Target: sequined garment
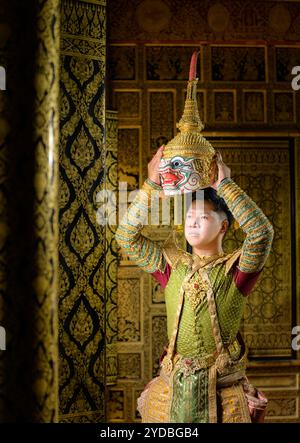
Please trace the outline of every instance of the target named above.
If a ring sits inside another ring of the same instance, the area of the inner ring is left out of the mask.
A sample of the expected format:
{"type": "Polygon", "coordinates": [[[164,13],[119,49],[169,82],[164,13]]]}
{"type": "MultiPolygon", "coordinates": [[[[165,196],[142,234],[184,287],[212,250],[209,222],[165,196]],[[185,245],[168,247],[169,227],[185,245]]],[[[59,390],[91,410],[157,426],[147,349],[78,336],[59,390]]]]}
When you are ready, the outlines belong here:
{"type": "Polygon", "coordinates": [[[243,388],[245,380],[245,357],[241,355],[241,346],[237,339],[238,332],[244,309],[246,296],[250,293],[261,273],[270,251],[274,233],[272,225],[264,214],[245,192],[230,178],[224,178],[218,187],[217,192],[225,201],[235,219],[246,235],[242,247],[230,253],[212,257],[202,257],[188,253],[177,246],[175,238],[171,236],[162,247],[140,234],[149,207],[151,190],[159,191],[160,187],[147,180],[127,211],[128,219],[123,218],[115,237],[125,253],[146,271],[151,273],[165,290],[169,346],[167,355],[162,360],[161,372],[145,389],[138,402],[143,421],[162,422],[246,422],[250,420],[243,388]],[[208,296],[210,288],[214,298],[209,300],[208,296]]]}

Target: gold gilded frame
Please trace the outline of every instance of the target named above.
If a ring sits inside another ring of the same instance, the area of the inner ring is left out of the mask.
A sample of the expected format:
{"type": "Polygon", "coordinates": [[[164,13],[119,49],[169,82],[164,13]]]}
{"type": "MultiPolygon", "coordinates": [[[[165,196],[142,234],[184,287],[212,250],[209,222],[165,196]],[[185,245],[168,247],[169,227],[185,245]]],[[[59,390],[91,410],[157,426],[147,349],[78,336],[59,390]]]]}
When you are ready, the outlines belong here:
{"type": "Polygon", "coordinates": [[[178,47],[186,47],[184,48],[191,47],[191,57],[192,55],[192,49],[198,48],[200,52],[198,56],[200,61],[200,72],[201,76],[199,79],[199,83],[204,82],[204,74],[203,51],[203,47],[197,43],[193,44],[186,43],[170,44],[165,44],[145,43],[143,50],[143,63],[144,67],[143,72],[143,80],[148,83],[154,84],[156,85],[160,83],[174,83],[176,84],[188,81],[188,78],[181,80],[147,80],[147,48],[152,47],[158,47],[162,48],[173,47],[171,48],[178,47]]]}
{"type": "Polygon", "coordinates": [[[210,62],[208,66],[209,81],[214,84],[220,84],[224,83],[233,84],[231,83],[238,84],[243,84],[247,83],[254,84],[264,84],[269,83],[269,78],[268,55],[268,46],[261,44],[254,44],[252,43],[247,45],[243,44],[209,44],[209,58],[210,62]],[[265,81],[251,81],[245,80],[247,81],[227,80],[212,80],[212,68],[211,64],[212,56],[212,49],[213,47],[231,48],[229,47],[252,48],[264,48],[265,73],[265,81]]]}
{"type": "Polygon", "coordinates": [[[212,91],[213,101],[213,122],[217,124],[224,125],[231,125],[237,123],[237,93],[236,89],[216,89],[212,91]],[[222,121],[216,120],[216,118],[215,97],[217,93],[232,93],[233,97],[233,120],[231,121],[222,121]]]}
{"type": "Polygon", "coordinates": [[[243,89],[242,92],[242,109],[243,123],[245,123],[251,125],[262,124],[266,124],[267,122],[267,91],[263,89],[243,89]],[[264,116],[263,121],[252,121],[246,120],[246,109],[245,104],[246,106],[246,102],[245,95],[248,93],[261,93],[263,96],[264,111],[263,114],[264,116]]]}

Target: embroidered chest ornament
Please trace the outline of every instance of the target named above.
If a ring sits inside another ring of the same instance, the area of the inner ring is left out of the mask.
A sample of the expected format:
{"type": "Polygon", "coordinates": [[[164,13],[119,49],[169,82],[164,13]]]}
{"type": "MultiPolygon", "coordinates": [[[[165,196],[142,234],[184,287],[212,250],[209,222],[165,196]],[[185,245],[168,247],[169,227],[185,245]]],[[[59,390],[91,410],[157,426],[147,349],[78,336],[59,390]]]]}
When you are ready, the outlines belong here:
{"type": "Polygon", "coordinates": [[[191,57],[190,70],[185,105],[183,115],[180,121],[176,125],[179,131],[175,137],[165,146],[159,168],[161,184],[165,195],[172,195],[186,193],[206,188],[215,180],[217,168],[216,165],[216,154],[212,145],[205,139],[201,133],[204,127],[199,115],[197,103],[197,85],[196,70],[198,55],[196,50],[191,57]]]}
{"type": "Polygon", "coordinates": [[[195,273],[191,279],[186,283],[185,288],[185,294],[193,310],[196,310],[199,305],[201,304],[206,297],[207,290],[209,289],[209,286],[207,282],[206,282],[202,279],[201,278],[198,273],[195,273]]]}

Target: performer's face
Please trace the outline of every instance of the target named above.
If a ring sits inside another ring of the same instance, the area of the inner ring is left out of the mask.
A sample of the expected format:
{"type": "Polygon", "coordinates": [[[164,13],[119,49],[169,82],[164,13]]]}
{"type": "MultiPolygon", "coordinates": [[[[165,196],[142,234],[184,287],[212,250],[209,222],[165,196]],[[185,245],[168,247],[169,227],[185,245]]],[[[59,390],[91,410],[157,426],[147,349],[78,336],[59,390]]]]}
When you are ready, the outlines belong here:
{"type": "Polygon", "coordinates": [[[226,227],[228,226],[228,222],[225,213],[215,211],[212,203],[206,200],[198,201],[194,200],[187,211],[185,223],[185,238],[192,247],[196,246],[200,247],[211,246],[218,239],[220,235],[223,236],[226,231],[226,227]]]}
{"type": "Polygon", "coordinates": [[[196,171],[194,162],[195,158],[193,157],[183,157],[178,155],[168,159],[162,158],[159,166],[159,172],[161,180],[161,184],[165,195],[169,195],[180,194],[190,192],[199,189],[201,180],[201,175],[196,171]]]}

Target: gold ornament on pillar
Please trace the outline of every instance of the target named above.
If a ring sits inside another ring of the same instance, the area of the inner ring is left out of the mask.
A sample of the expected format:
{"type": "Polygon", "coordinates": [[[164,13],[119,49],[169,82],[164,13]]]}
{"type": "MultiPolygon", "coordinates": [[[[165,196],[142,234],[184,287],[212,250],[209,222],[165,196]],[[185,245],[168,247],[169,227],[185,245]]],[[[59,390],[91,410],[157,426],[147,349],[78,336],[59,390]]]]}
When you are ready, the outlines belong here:
{"type": "Polygon", "coordinates": [[[192,56],[190,66],[190,70],[185,105],[183,115],[176,127],[179,129],[178,134],[165,146],[159,169],[161,184],[166,195],[171,195],[185,193],[194,191],[208,187],[216,178],[216,173],[217,169],[215,159],[216,153],[213,147],[201,133],[204,127],[199,115],[197,101],[197,88],[198,78],[196,78],[196,68],[199,51],[195,51],[192,56]]]}

